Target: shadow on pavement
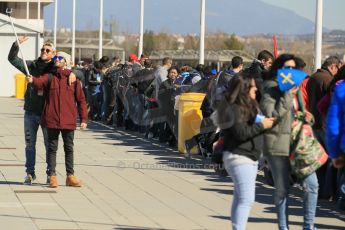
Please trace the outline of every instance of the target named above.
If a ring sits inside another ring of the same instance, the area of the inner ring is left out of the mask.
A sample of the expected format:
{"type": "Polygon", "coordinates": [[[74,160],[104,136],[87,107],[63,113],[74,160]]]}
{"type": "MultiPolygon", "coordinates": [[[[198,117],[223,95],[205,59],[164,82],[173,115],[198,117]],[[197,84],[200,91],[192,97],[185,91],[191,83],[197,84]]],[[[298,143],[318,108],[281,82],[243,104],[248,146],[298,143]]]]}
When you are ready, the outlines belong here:
{"type": "MultiPolygon", "coordinates": [[[[255,223],[276,223],[276,219],[266,218],[259,217],[261,218],[250,217],[248,221],[248,222],[255,223]]],[[[325,229],[340,230],[344,229],[344,227],[338,226],[329,225],[325,224],[317,224],[318,229],[325,229]]],[[[294,225],[295,226],[302,226],[303,224],[302,222],[294,221],[289,221],[290,226],[294,225]]],[[[211,217],[224,220],[230,220],[231,218],[227,216],[211,216],[211,217]]]]}
{"type": "Polygon", "coordinates": [[[135,226],[121,226],[113,228],[113,230],[153,230],[151,229],[156,230],[168,230],[170,229],[162,228],[146,228],[135,226]]]}
{"type": "MultiPolygon", "coordinates": [[[[196,175],[202,175],[209,181],[223,183],[222,187],[215,185],[213,189],[207,188],[201,188],[201,190],[230,195],[233,195],[233,187],[231,185],[231,177],[221,177],[215,174],[209,160],[204,159],[198,155],[193,155],[189,158],[183,155],[178,153],[177,149],[173,149],[166,144],[162,143],[155,139],[145,139],[143,134],[125,130],[121,128],[113,128],[92,121],[89,126],[89,132],[96,134],[96,139],[116,140],[116,143],[111,143],[111,145],[117,146],[122,145],[134,147],[134,150],[126,151],[130,153],[135,154],[153,155],[159,162],[156,164],[167,165],[170,170],[185,172],[190,172],[196,175]]],[[[268,213],[275,213],[275,207],[273,203],[273,199],[274,189],[266,184],[263,176],[259,173],[257,178],[256,189],[256,202],[269,205],[264,211],[268,213]]],[[[317,217],[337,218],[345,222],[345,216],[335,210],[335,206],[334,203],[323,201],[318,201],[317,217]]],[[[292,190],[289,201],[290,213],[296,216],[303,216],[302,203],[302,192],[299,188],[291,187],[292,190]]],[[[249,222],[265,222],[276,223],[276,219],[249,218],[249,222]]],[[[319,228],[332,229],[344,229],[344,227],[340,227],[327,225],[318,225],[319,228]]],[[[302,225],[302,223],[295,222],[291,222],[291,224],[302,225]]],[[[166,168],[160,168],[159,170],[166,170],[166,168]]],[[[218,217],[214,216],[214,218],[222,218],[222,217],[218,217]]]]}

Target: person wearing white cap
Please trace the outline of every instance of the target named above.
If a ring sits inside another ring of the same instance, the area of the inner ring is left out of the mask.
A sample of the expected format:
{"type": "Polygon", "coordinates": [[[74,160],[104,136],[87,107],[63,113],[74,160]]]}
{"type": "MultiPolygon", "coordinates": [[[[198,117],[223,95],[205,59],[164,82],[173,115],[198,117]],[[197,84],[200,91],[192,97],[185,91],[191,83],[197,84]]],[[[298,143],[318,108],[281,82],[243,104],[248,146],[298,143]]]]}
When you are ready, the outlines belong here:
{"type": "Polygon", "coordinates": [[[52,58],[54,59],[52,60],[56,60],[55,57],[63,57],[65,61],[65,67],[63,68],[71,69],[71,56],[68,54],[64,52],[60,51],[58,52],[57,52],[56,56],[52,58]]]}

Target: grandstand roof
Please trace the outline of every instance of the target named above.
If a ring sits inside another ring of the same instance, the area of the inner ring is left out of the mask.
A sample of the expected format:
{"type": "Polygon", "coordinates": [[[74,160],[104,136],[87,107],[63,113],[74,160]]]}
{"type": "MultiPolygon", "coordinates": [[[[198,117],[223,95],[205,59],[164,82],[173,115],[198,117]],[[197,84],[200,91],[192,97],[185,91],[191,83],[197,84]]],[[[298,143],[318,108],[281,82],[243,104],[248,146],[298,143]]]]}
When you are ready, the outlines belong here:
{"type": "MultiPolygon", "coordinates": [[[[100,47],[98,43],[99,39],[97,38],[88,38],[76,37],[75,42],[75,46],[77,50],[78,48],[85,49],[96,49],[96,50],[100,47]]],[[[72,48],[72,39],[69,37],[58,37],[57,40],[57,48],[72,48]]],[[[103,39],[103,50],[108,50],[123,51],[123,48],[117,47],[114,43],[112,39],[103,39]]],[[[52,41],[54,37],[50,36],[44,36],[45,40],[49,40],[52,41]]]]}
{"type": "MultiPolygon", "coordinates": [[[[214,51],[208,50],[210,51],[205,51],[205,61],[208,62],[210,61],[215,62],[231,62],[231,59],[235,56],[240,56],[242,57],[244,62],[251,62],[254,58],[253,56],[244,51],[236,50],[226,50],[214,51]]],[[[187,61],[199,60],[199,51],[193,50],[163,50],[159,51],[153,51],[150,55],[150,59],[155,60],[161,60],[165,57],[170,57],[174,60],[183,60],[187,61]]]]}

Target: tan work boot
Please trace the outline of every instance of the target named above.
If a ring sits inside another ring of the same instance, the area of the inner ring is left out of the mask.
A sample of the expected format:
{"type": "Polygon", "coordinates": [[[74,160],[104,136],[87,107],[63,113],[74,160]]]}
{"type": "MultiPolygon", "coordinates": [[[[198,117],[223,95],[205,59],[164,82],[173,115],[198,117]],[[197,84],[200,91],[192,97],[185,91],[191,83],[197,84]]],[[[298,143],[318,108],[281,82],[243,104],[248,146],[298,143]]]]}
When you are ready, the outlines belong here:
{"type": "Polygon", "coordinates": [[[81,187],[81,182],[73,175],[69,175],[68,177],[67,175],[66,182],[66,186],[79,187],[81,187]]]}
{"type": "Polygon", "coordinates": [[[53,175],[54,176],[50,176],[49,187],[54,188],[58,187],[57,176],[53,175]]]}

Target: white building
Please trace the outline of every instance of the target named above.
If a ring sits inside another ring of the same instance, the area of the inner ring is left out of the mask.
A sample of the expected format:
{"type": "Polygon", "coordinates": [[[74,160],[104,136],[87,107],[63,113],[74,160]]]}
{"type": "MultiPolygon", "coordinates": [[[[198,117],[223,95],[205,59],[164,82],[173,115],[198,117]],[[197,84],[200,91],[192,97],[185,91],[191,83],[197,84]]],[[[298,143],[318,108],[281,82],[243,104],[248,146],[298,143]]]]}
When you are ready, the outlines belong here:
{"type": "Polygon", "coordinates": [[[18,1],[10,0],[6,1],[0,0],[0,64],[1,68],[0,81],[0,96],[13,96],[15,93],[15,82],[14,75],[20,72],[8,62],[8,53],[15,39],[15,38],[9,17],[5,14],[7,8],[12,8],[14,13],[10,14],[13,18],[15,29],[18,35],[25,35],[30,38],[21,46],[26,60],[34,60],[40,55],[39,50],[43,43],[43,30],[44,26],[43,17],[43,8],[44,6],[53,2],[53,0],[16,0],[18,1]]]}
{"type": "Polygon", "coordinates": [[[49,4],[54,2],[54,0],[0,0],[0,13],[5,14],[7,8],[12,8],[13,10],[12,17],[17,18],[18,22],[22,22],[30,24],[39,27],[39,29],[43,31],[44,27],[43,11],[45,6],[49,5],[49,4]]]}

